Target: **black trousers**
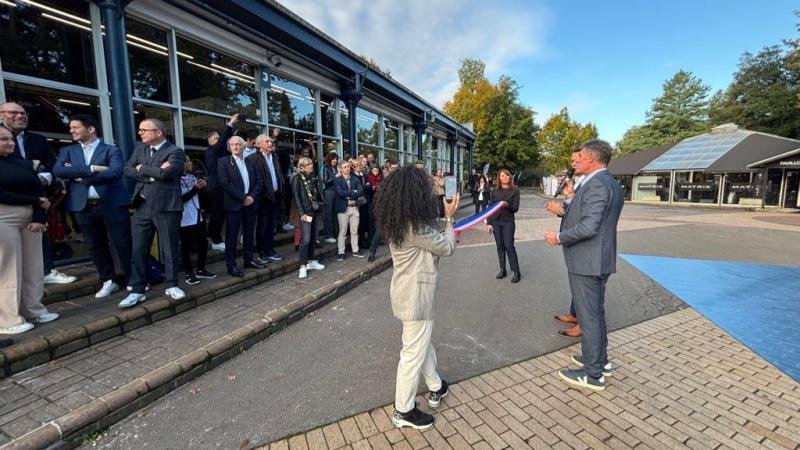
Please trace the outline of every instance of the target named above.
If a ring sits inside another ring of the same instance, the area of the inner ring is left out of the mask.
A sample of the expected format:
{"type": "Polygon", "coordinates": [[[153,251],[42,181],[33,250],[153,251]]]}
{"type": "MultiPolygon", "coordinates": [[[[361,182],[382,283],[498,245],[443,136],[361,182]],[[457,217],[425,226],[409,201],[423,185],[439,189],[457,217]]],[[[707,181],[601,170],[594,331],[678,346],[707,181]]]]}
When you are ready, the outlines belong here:
{"type": "Polygon", "coordinates": [[[88,248],[88,252],[98,272],[99,277],[102,282],[113,279],[116,273],[109,243],[109,235],[125,275],[125,285],[129,282],[131,275],[131,258],[132,250],[131,227],[127,207],[116,207],[120,210],[114,214],[115,220],[111,220],[101,205],[87,205],[84,210],[73,213],[76,221],[80,227],[88,248]]]}
{"type": "Polygon", "coordinates": [[[223,190],[222,187],[208,190],[208,194],[211,207],[209,222],[208,224],[207,235],[213,243],[217,244],[223,242],[222,235],[222,228],[225,217],[225,212],[223,208],[223,190]]]}
{"type": "Polygon", "coordinates": [[[510,267],[513,272],[519,272],[519,265],[516,250],[514,245],[515,221],[504,221],[494,220],[492,223],[494,237],[497,249],[499,265],[501,269],[505,269],[506,265],[506,255],[508,258],[510,267]]]}
{"type": "Polygon", "coordinates": [[[324,198],[325,202],[324,213],[324,229],[326,238],[337,238],[338,234],[338,222],[337,215],[335,211],[335,204],[336,194],[332,187],[324,192],[324,198]]]}
{"type": "Polygon", "coordinates": [[[42,243],[43,265],[43,273],[46,277],[54,268],[54,263],[53,258],[52,251],[49,240],[47,237],[47,232],[42,232],[42,243]]]}
{"type": "Polygon", "coordinates": [[[255,233],[256,243],[256,248],[261,257],[268,257],[276,254],[274,247],[274,237],[276,230],[276,221],[280,213],[282,206],[282,197],[276,194],[276,202],[269,202],[263,199],[260,202],[257,212],[256,235],[255,233]]]}
{"type": "Polygon", "coordinates": [[[180,232],[180,237],[181,259],[184,270],[188,275],[192,270],[190,254],[193,250],[197,255],[197,270],[205,270],[208,250],[208,244],[206,238],[206,226],[203,220],[194,225],[181,227],[180,232]]]}
{"type": "Polygon", "coordinates": [[[241,227],[243,238],[243,251],[245,264],[253,260],[254,240],[256,217],[256,204],[248,206],[243,206],[237,211],[226,211],[225,255],[226,265],[228,269],[236,268],[236,252],[239,231],[241,227]]]}
{"type": "Polygon", "coordinates": [[[170,287],[178,287],[177,275],[179,270],[179,242],[181,211],[152,211],[144,201],[134,212],[131,223],[132,247],[131,270],[131,278],[130,283],[135,293],[144,293],[147,281],[146,274],[147,255],[149,254],[154,234],[158,233],[161,260],[165,266],[165,284],[170,287]]]}

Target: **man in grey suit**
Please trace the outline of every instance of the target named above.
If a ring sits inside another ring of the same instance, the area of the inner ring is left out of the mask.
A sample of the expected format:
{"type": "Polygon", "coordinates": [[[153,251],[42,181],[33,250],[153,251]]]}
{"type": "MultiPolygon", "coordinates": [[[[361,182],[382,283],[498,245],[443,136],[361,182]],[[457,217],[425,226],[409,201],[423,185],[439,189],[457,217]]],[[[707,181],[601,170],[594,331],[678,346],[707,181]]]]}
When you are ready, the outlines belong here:
{"type": "Polygon", "coordinates": [[[550,245],[562,245],[568,273],[568,278],[580,328],[583,333],[581,344],[582,354],[572,356],[573,362],[582,368],[575,370],[566,369],[559,372],[560,378],[571,384],[596,390],[604,390],[606,385],[604,374],[609,375],[607,348],[607,335],[604,305],[606,284],[610,274],[616,272],[616,245],[617,225],[623,205],[623,196],[619,185],[605,169],[611,158],[612,148],[607,142],[600,140],[590,140],[583,143],[570,157],[576,174],[585,176],[576,187],[574,196],[563,216],[559,232],[549,231],[545,233],[545,238],[550,245]]]}
{"type": "Polygon", "coordinates": [[[131,279],[132,293],[120,302],[119,306],[125,308],[131,307],[145,300],[146,274],[146,264],[154,233],[158,233],[159,243],[164,263],[167,288],[164,294],[178,301],[185,297],[185,293],[179,288],[177,275],[180,264],[178,245],[180,224],[183,207],[180,186],[180,179],[184,171],[186,156],[182,149],[167,141],[163,123],[156,119],[147,119],[140,122],[138,132],[142,141],[136,147],[124,170],[125,175],[136,181],[131,205],[134,210],[132,222],[132,244],[131,279]]]}

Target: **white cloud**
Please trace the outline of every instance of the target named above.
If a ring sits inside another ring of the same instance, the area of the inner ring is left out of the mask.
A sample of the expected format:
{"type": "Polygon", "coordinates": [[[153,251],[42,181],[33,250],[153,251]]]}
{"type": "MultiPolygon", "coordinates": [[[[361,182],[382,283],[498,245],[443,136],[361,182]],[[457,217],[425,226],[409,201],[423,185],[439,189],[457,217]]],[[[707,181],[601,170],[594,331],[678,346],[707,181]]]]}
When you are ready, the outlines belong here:
{"type": "Polygon", "coordinates": [[[549,11],[530,2],[514,5],[504,1],[450,0],[354,0],[344,3],[313,0],[280,0],[286,7],[354,52],[372,57],[383,69],[389,70],[394,78],[440,108],[452,95],[458,87],[457,72],[463,58],[476,58],[486,62],[486,75],[493,81],[506,72],[513,61],[544,54],[545,37],[552,19],[549,11]]]}

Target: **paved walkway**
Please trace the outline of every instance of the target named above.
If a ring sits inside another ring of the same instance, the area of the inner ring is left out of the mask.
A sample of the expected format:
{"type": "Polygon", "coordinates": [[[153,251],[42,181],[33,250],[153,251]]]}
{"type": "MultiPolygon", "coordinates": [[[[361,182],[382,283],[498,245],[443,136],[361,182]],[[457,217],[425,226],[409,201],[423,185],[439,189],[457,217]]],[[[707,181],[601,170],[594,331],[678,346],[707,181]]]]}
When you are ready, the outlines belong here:
{"type": "Polygon", "coordinates": [[[407,428],[395,429],[390,422],[391,404],[261,447],[265,449],[413,449],[432,448],[522,449],[575,448],[579,449],[670,448],[800,449],[800,385],[773,367],[693,310],[686,309],[610,333],[609,353],[616,367],[605,392],[594,392],[570,388],[557,377],[557,370],[570,365],[569,355],[579,350],[578,345],[490,372],[452,385],[451,392],[437,412],[435,426],[422,432],[407,428]]]}

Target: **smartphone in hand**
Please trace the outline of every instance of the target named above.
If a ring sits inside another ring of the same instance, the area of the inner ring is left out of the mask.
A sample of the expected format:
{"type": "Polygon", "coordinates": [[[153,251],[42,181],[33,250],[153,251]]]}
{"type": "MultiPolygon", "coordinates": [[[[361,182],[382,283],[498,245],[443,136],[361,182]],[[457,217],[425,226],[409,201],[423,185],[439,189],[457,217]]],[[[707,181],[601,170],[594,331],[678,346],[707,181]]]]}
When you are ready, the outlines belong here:
{"type": "Polygon", "coordinates": [[[447,176],[444,178],[445,184],[445,198],[448,200],[452,200],[455,196],[457,192],[457,180],[455,176],[447,176]]]}

